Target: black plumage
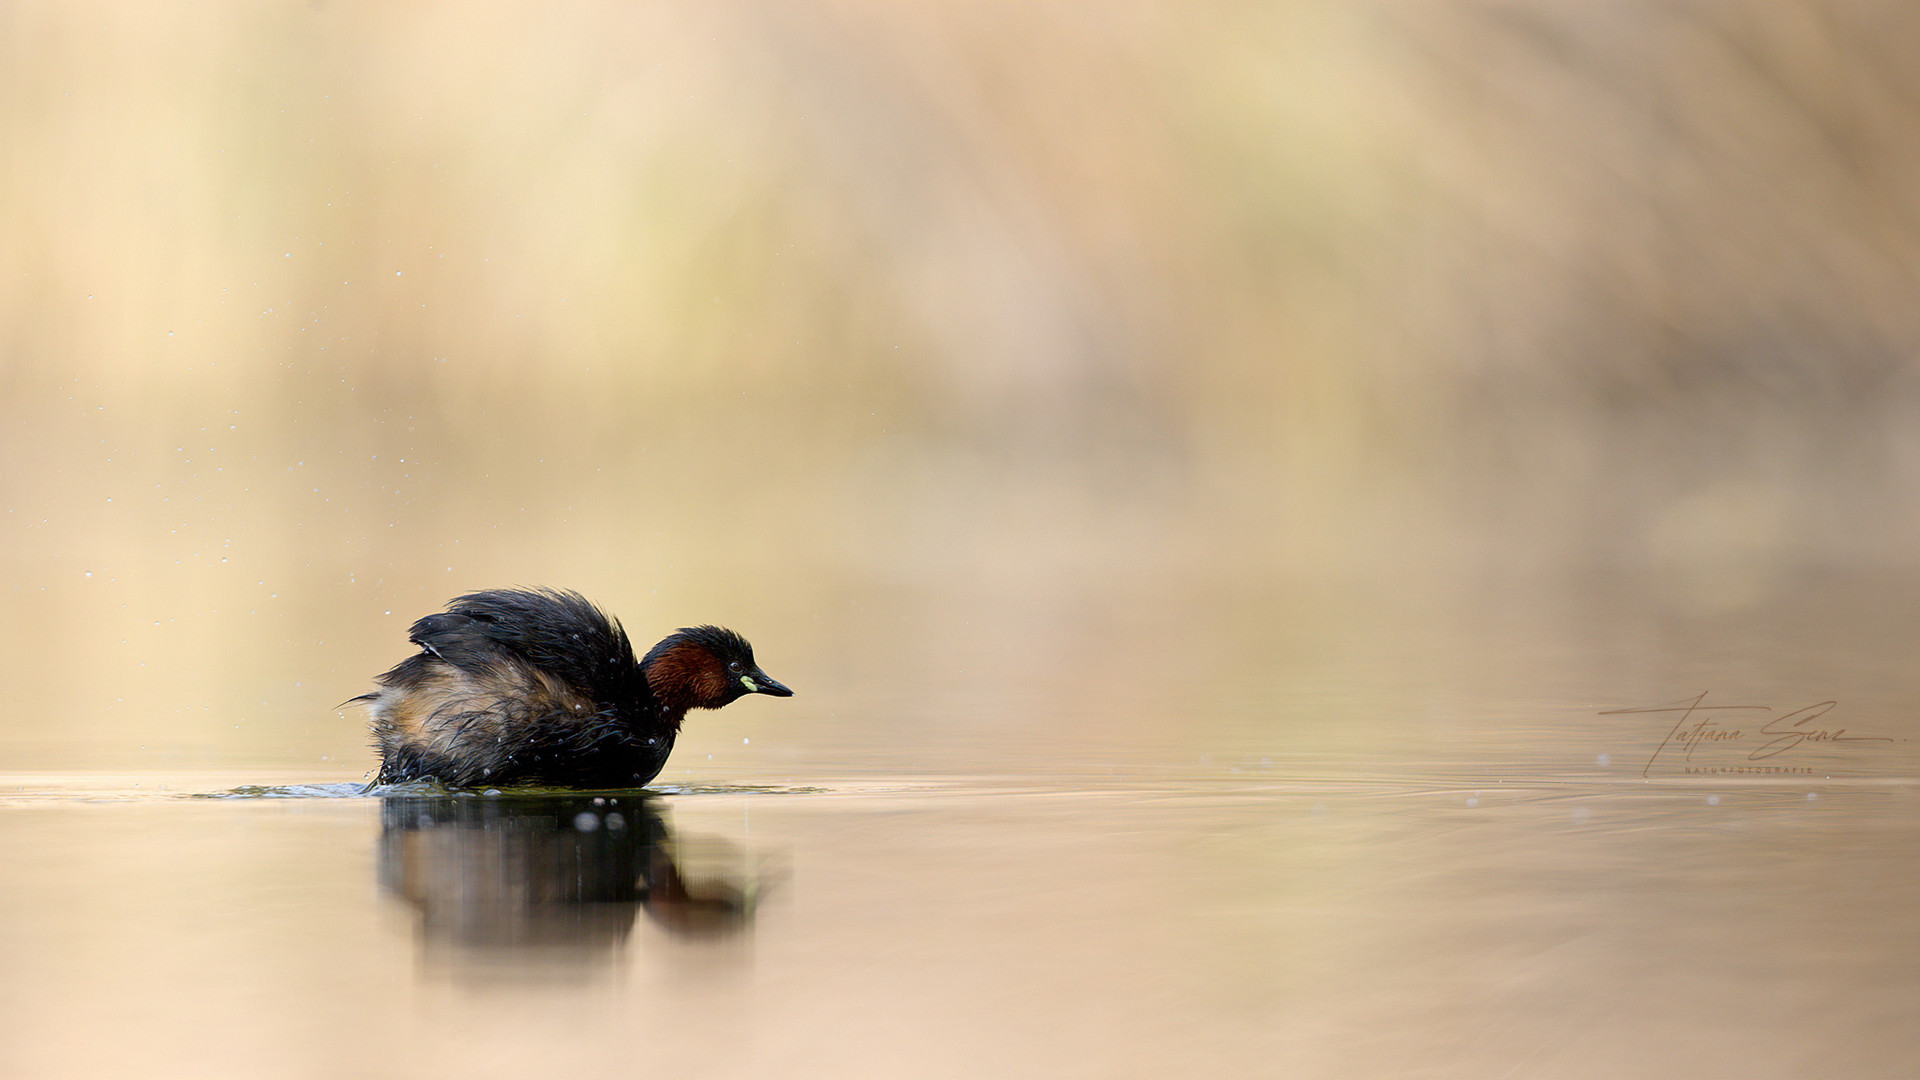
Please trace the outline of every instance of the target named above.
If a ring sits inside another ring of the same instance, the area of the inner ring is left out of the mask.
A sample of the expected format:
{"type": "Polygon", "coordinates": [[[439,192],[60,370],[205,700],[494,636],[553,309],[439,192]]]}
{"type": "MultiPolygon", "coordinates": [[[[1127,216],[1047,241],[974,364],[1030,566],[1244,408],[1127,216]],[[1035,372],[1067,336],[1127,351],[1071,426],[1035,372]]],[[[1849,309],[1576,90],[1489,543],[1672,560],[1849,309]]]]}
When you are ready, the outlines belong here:
{"type": "Polygon", "coordinates": [[[750,692],[789,697],[791,691],[759,670],[746,640],[730,630],[708,626],[681,628],[638,660],[621,625],[575,592],[551,590],[495,590],[468,594],[414,623],[408,636],[421,650],[378,678],[379,689],[354,700],[368,703],[382,765],[376,782],[389,783],[432,777],[452,786],[525,783],[597,788],[639,787],[657,775],[669,756],[686,710],[720,707],[750,692]]]}

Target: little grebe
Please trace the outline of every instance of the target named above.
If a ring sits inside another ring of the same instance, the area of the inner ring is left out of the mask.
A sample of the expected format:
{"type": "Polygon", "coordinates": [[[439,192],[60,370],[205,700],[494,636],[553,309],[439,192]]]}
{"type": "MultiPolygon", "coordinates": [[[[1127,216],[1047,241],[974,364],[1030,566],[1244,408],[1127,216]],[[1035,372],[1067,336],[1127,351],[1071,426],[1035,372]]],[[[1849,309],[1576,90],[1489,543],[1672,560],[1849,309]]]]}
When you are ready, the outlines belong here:
{"type": "Polygon", "coordinates": [[[408,636],[421,650],[376,679],[380,689],[352,700],[367,703],[382,763],[377,784],[434,777],[451,787],[532,782],[585,788],[622,788],[644,785],[661,771],[689,708],[717,709],[749,693],[791,697],[792,691],[757,668],[749,643],[730,630],[712,626],[685,627],[658,643],[638,662],[620,624],[573,591],[495,590],[468,594],[413,624],[408,636]]]}

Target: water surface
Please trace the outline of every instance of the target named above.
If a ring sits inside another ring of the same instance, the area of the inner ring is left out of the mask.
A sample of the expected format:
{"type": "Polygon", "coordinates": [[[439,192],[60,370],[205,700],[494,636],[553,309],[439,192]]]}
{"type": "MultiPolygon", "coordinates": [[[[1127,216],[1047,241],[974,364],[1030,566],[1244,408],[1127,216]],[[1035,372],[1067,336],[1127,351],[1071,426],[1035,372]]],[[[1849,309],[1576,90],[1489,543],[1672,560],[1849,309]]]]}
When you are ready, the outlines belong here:
{"type": "MultiPolygon", "coordinates": [[[[1415,711],[1388,685],[1270,683],[1238,704],[1073,712],[1067,698],[1038,700],[1028,737],[932,738],[949,752],[908,770],[898,741],[864,744],[829,723],[816,749],[791,732],[726,749],[694,737],[651,792],[586,794],[372,792],[338,772],[292,775],[31,773],[1,775],[0,1071],[10,1076],[692,1075],[697,1076],[1894,1076],[1920,1055],[1920,786],[1914,782],[1911,714],[1837,707],[1860,742],[1819,740],[1753,762],[1758,736],[1674,744],[1675,713],[1601,715],[1673,698],[1471,700],[1453,679],[1420,677],[1431,696],[1415,711]],[[1077,732],[1105,722],[1112,737],[1064,749],[1047,720],[1077,732]],[[969,770],[997,753],[1017,768],[969,770]]],[[[1704,701],[1791,713],[1807,701],[1715,690],[1704,701]]],[[[1495,667],[1558,650],[1514,638],[1495,667]]],[[[1858,688],[1862,698],[1905,692],[1892,674],[1858,688]]],[[[1592,667],[1541,664],[1548,685],[1592,667]]]]}

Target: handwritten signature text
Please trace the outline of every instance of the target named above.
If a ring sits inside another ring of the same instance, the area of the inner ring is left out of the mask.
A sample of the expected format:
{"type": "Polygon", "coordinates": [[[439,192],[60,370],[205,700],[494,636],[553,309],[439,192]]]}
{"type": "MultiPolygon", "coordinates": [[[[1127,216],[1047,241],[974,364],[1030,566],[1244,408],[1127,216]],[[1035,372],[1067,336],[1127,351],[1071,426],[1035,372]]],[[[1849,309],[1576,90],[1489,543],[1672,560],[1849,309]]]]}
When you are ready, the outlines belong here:
{"type": "Polygon", "coordinates": [[[1696,696],[1663,706],[1605,710],[1600,715],[1674,715],[1674,723],[1643,769],[1644,778],[1663,754],[1676,744],[1684,753],[1684,760],[1690,763],[1697,748],[1719,744],[1741,744],[1764,739],[1746,754],[1749,761],[1765,761],[1809,743],[1893,743],[1893,738],[1849,734],[1845,727],[1827,728],[1816,724],[1838,704],[1830,699],[1777,715],[1769,705],[1707,705],[1708,690],[1696,696]]]}

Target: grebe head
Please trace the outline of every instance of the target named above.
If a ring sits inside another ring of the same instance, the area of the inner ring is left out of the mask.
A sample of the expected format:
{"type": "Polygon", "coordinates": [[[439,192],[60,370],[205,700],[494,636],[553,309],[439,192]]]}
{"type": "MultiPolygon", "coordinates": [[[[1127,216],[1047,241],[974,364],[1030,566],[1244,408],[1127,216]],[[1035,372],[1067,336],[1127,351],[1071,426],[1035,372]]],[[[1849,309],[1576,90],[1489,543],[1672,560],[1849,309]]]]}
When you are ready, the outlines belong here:
{"type": "Polygon", "coordinates": [[[669,708],[719,708],[747,694],[757,693],[781,697],[792,696],[793,691],[764,673],[754,661],[751,645],[736,632],[715,626],[685,627],[658,643],[641,662],[641,670],[656,698],[669,708]]]}

